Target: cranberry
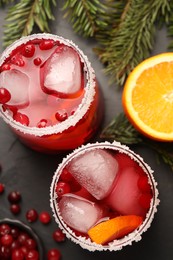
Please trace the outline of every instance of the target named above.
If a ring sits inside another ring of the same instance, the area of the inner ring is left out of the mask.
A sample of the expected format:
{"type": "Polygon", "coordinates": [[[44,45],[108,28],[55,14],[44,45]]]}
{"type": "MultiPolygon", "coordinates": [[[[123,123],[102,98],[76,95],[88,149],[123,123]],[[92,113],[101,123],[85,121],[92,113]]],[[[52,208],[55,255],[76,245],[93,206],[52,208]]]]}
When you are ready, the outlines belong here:
{"type": "Polygon", "coordinates": [[[4,259],[2,260],[8,259],[12,259],[10,258],[11,254],[11,250],[10,247],[5,246],[1,245],[3,246],[0,246],[0,259],[4,259]]]}
{"type": "Polygon", "coordinates": [[[11,230],[10,226],[7,224],[1,224],[0,227],[0,235],[3,236],[6,234],[9,234],[11,230]]]}
{"type": "Polygon", "coordinates": [[[66,236],[62,231],[61,229],[58,229],[54,231],[53,234],[53,239],[57,242],[61,242],[65,241],[66,236]]]}
{"type": "Polygon", "coordinates": [[[38,260],[39,258],[39,254],[37,250],[31,250],[26,254],[25,259],[28,260],[38,260]]]}
{"type": "Polygon", "coordinates": [[[35,209],[31,209],[27,211],[26,214],[26,219],[29,220],[27,221],[31,223],[34,222],[38,219],[38,214],[36,210],[35,209]]]}
{"type": "Polygon", "coordinates": [[[10,70],[11,67],[9,63],[5,63],[7,64],[2,65],[1,70],[0,68],[1,72],[6,70],[10,70]]]}
{"type": "Polygon", "coordinates": [[[55,190],[58,196],[60,197],[65,194],[70,192],[71,189],[69,184],[65,182],[59,181],[56,186],[56,189],[55,190]]]}
{"type": "Polygon", "coordinates": [[[18,240],[14,240],[11,246],[12,251],[15,249],[19,249],[20,248],[20,244],[18,240]]]}
{"type": "Polygon", "coordinates": [[[55,115],[56,119],[61,122],[65,121],[68,117],[68,116],[67,112],[56,112],[55,115]]]}
{"type": "Polygon", "coordinates": [[[0,90],[0,104],[4,104],[8,102],[11,98],[11,95],[9,91],[5,88],[1,87],[0,90]]]}
{"type": "Polygon", "coordinates": [[[5,246],[10,246],[12,244],[13,240],[13,238],[11,234],[6,234],[0,238],[2,239],[0,240],[2,245],[5,246]]]}
{"type": "Polygon", "coordinates": [[[140,176],[137,185],[138,183],[138,188],[143,192],[150,192],[151,190],[150,183],[149,185],[147,176],[143,175],[141,176],[140,176]]]}
{"type": "Polygon", "coordinates": [[[37,244],[35,240],[31,238],[28,238],[25,243],[26,248],[30,250],[32,249],[36,249],[37,245],[37,244]]]}
{"type": "Polygon", "coordinates": [[[2,194],[4,192],[5,186],[4,184],[0,183],[0,194],[2,194]]]}
{"type": "Polygon", "coordinates": [[[146,193],[145,193],[141,195],[139,199],[139,202],[141,206],[145,209],[149,209],[152,196],[150,195],[152,194],[146,193]]]}
{"type": "Polygon", "coordinates": [[[29,235],[27,233],[23,232],[19,234],[21,235],[18,236],[18,240],[20,244],[21,245],[25,245],[27,240],[29,237],[29,235]]]}
{"type": "Polygon", "coordinates": [[[21,195],[19,191],[13,191],[9,193],[8,198],[9,202],[12,203],[18,203],[21,199],[21,195]]]}
{"type": "Polygon", "coordinates": [[[20,213],[21,209],[20,205],[18,204],[12,204],[10,207],[10,211],[14,214],[16,215],[20,213]]]}
{"type": "Polygon", "coordinates": [[[19,235],[20,231],[19,228],[15,227],[12,227],[11,230],[11,234],[15,240],[19,235]]]}
{"type": "Polygon", "coordinates": [[[38,57],[33,60],[35,61],[33,61],[36,66],[39,66],[42,62],[41,58],[38,57]]]}
{"type": "Polygon", "coordinates": [[[60,260],[61,258],[61,254],[59,250],[57,249],[50,249],[48,252],[47,256],[48,260],[60,260]]]}
{"type": "Polygon", "coordinates": [[[61,180],[65,182],[69,182],[73,180],[73,177],[69,171],[65,168],[64,168],[60,176],[60,180],[61,180]]]}
{"type": "Polygon", "coordinates": [[[24,256],[26,256],[28,252],[28,250],[26,246],[22,246],[21,248],[20,246],[20,250],[23,252],[24,256]]]}
{"type": "Polygon", "coordinates": [[[38,128],[42,128],[48,126],[52,125],[51,124],[51,121],[46,119],[42,119],[38,122],[37,126],[38,128]]]}
{"type": "Polygon", "coordinates": [[[24,260],[24,255],[21,249],[15,249],[12,253],[12,258],[10,259],[15,260],[24,260]]]}
{"type": "Polygon", "coordinates": [[[24,56],[28,58],[29,58],[33,56],[35,52],[35,48],[34,44],[26,44],[23,49],[22,54],[24,56]]]}
{"type": "Polygon", "coordinates": [[[44,224],[48,224],[51,220],[50,214],[48,212],[44,211],[45,212],[41,212],[39,216],[39,218],[40,222],[44,224]]]}
{"type": "Polygon", "coordinates": [[[42,40],[40,44],[39,45],[40,49],[43,50],[47,50],[51,49],[54,45],[54,41],[52,40],[42,40]]]}
{"type": "Polygon", "coordinates": [[[19,112],[17,112],[13,117],[14,120],[26,126],[30,125],[29,124],[29,120],[28,116],[19,112]]]}
{"type": "Polygon", "coordinates": [[[17,54],[11,57],[11,63],[20,67],[23,67],[25,64],[24,59],[23,61],[22,55],[18,54],[17,54]]]}

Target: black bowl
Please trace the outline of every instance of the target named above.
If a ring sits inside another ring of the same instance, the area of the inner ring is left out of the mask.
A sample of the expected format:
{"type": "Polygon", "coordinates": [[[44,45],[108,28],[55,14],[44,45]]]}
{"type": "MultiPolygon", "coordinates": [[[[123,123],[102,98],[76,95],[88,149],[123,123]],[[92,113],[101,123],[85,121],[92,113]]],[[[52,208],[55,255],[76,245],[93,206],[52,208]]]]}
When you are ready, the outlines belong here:
{"type": "Polygon", "coordinates": [[[9,224],[11,226],[18,227],[20,230],[28,233],[30,237],[31,237],[36,241],[39,254],[39,259],[42,260],[43,258],[43,247],[41,239],[39,237],[32,228],[21,221],[15,219],[3,218],[5,219],[0,219],[0,224],[9,224]]]}

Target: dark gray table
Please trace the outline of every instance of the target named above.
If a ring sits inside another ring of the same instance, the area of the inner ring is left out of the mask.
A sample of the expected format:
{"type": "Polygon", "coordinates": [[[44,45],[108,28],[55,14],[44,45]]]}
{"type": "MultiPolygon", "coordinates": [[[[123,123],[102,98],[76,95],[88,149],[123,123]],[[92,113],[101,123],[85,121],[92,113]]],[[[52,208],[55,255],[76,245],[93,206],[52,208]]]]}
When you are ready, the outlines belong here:
{"type": "MultiPolygon", "coordinates": [[[[156,153],[142,146],[132,147],[138,153],[143,156],[144,160],[151,166],[154,171],[155,178],[158,183],[158,188],[160,192],[160,197],[161,203],[151,227],[143,236],[142,241],[133,244],[133,246],[128,246],[119,252],[99,252],[91,253],[81,248],[67,239],[65,243],[59,244],[55,243],[52,238],[52,232],[58,227],[52,218],[51,224],[44,226],[38,221],[30,225],[36,231],[43,241],[45,252],[49,249],[55,247],[60,249],[64,260],[74,260],[78,259],[87,260],[105,259],[114,260],[114,259],[121,260],[142,260],[146,259],[151,260],[173,260],[173,173],[168,166],[162,162],[158,163],[156,153]]],[[[26,222],[25,214],[28,209],[35,208],[40,212],[44,210],[51,212],[49,204],[49,189],[53,174],[63,157],[63,154],[55,155],[46,155],[37,153],[22,145],[9,129],[7,125],[0,119],[0,162],[3,168],[0,178],[0,182],[6,183],[6,191],[0,198],[0,219],[5,217],[16,218],[9,210],[9,204],[7,200],[7,194],[13,190],[19,190],[22,194],[22,203],[21,201],[22,210],[20,214],[17,218],[22,221],[26,222]]],[[[103,123],[103,127],[107,125],[113,118],[117,114],[122,111],[121,100],[121,90],[117,90],[115,86],[108,86],[108,78],[104,75],[102,66],[95,55],[92,50],[95,44],[94,42],[77,36],[72,30],[67,21],[63,20],[62,15],[57,9],[57,17],[52,29],[52,33],[61,35],[74,41],[84,52],[88,57],[94,68],[104,96],[105,108],[105,119],[103,123]]],[[[163,28],[158,34],[153,54],[166,51],[167,42],[165,30],[163,28]]],[[[0,35],[2,39],[3,33],[3,27],[6,10],[0,10],[0,35]]],[[[2,51],[2,40],[0,40],[0,51],[2,51]]]]}

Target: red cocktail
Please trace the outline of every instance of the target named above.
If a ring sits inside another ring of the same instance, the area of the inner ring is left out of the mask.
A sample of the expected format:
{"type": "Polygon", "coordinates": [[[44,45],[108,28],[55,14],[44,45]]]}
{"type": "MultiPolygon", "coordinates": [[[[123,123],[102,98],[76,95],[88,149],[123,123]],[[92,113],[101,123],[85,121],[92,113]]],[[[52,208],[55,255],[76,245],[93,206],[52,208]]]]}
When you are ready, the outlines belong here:
{"type": "Polygon", "coordinates": [[[75,44],[70,41],[58,36],[49,34],[35,34],[18,40],[5,50],[0,59],[0,95],[1,113],[2,117],[25,144],[36,150],[44,152],[53,152],[66,150],[75,148],[89,140],[96,131],[101,120],[102,111],[98,111],[100,100],[98,87],[94,72],[87,58],[79,48],[75,44]]]}
{"type": "Polygon", "coordinates": [[[84,248],[92,251],[99,250],[119,250],[124,246],[141,239],[142,233],[148,229],[153,219],[159,203],[157,185],[153,177],[151,168],[146,164],[140,156],[136,154],[127,147],[116,142],[112,143],[105,142],[101,143],[89,144],[77,149],[72,153],[67,156],[59,166],[53,178],[51,189],[51,205],[56,221],[70,239],[84,248]]]}

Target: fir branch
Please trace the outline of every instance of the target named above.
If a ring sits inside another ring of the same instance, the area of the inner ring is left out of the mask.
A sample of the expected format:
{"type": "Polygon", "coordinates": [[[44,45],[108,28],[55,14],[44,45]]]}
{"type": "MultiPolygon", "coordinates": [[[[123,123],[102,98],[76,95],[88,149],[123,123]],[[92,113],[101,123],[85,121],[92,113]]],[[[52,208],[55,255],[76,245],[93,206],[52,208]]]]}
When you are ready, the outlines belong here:
{"type": "Polygon", "coordinates": [[[50,0],[21,0],[20,2],[10,8],[9,7],[8,13],[6,19],[7,23],[5,27],[4,34],[4,46],[6,46],[10,44],[22,36],[25,36],[31,34],[35,24],[39,29],[40,31],[45,32],[45,31],[49,32],[49,20],[53,20],[54,18],[53,13],[52,15],[51,4],[55,5],[57,1],[53,0],[49,1],[50,0]]]}
{"type": "Polygon", "coordinates": [[[107,7],[102,1],[96,0],[79,0],[81,1],[75,0],[66,0],[63,6],[63,11],[65,11],[64,17],[69,19],[75,32],[86,37],[93,37],[98,30],[99,26],[104,26],[105,24],[104,20],[100,19],[100,15],[106,15],[107,13],[107,7]]]}
{"type": "Polygon", "coordinates": [[[143,145],[147,146],[153,150],[157,152],[158,157],[162,159],[164,163],[168,164],[171,168],[173,171],[173,153],[170,148],[168,143],[162,143],[155,141],[149,139],[140,134],[130,123],[126,117],[123,113],[121,113],[116,117],[115,117],[109,125],[104,129],[103,130],[100,136],[100,138],[106,140],[113,141],[115,140],[127,145],[143,145]]]}
{"type": "Polygon", "coordinates": [[[118,27],[113,29],[111,32],[111,39],[108,46],[107,40],[101,42],[102,50],[102,55],[99,48],[99,57],[102,63],[106,64],[105,72],[111,76],[112,83],[117,81],[121,86],[128,75],[136,65],[149,56],[150,52],[153,48],[155,32],[155,24],[157,20],[161,16],[167,16],[170,11],[170,0],[152,0],[148,1],[142,0],[128,0],[124,9],[124,12],[121,17],[121,20],[118,27]]]}
{"type": "MultiPolygon", "coordinates": [[[[167,23],[168,36],[171,37],[173,37],[173,3],[171,0],[170,4],[171,12],[170,11],[170,16],[167,23]]],[[[173,50],[173,40],[171,40],[170,44],[168,46],[169,49],[173,50]]]]}

